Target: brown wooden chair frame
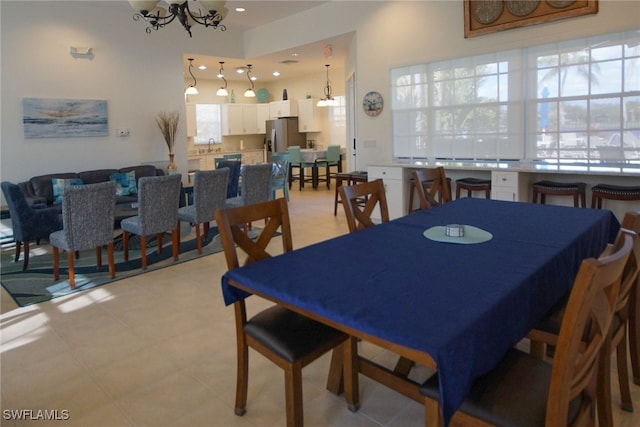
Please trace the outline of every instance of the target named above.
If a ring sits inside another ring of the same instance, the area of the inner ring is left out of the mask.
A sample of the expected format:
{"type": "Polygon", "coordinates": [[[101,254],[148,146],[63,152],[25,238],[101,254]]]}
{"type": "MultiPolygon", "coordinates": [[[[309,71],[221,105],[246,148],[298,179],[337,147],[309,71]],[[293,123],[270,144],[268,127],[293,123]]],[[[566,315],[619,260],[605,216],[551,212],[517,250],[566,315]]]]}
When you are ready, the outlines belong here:
{"type": "MultiPolygon", "coordinates": [[[[640,273],[640,225],[640,213],[630,211],[625,214],[621,226],[622,230],[629,230],[635,233],[633,251],[627,262],[622,278],[620,289],[616,303],[615,312],[616,317],[611,329],[610,351],[616,350],[616,358],[622,409],[630,412],[634,411],[630,392],[629,375],[627,360],[627,343],[629,343],[634,374],[640,367],[638,333],[638,328],[635,322],[637,315],[637,309],[636,298],[640,273]]],[[[602,379],[599,391],[599,408],[600,426],[612,426],[611,388],[609,358],[604,358],[604,368],[601,373],[602,379]]],[[[559,336],[551,331],[540,329],[533,329],[528,336],[531,340],[532,352],[536,357],[543,357],[545,345],[556,346],[559,336]]],[[[621,244],[624,234],[620,233],[614,244],[609,246],[603,255],[613,251],[621,244]]],[[[555,314],[554,319],[558,320],[562,317],[555,314]]]]}
{"type": "Polygon", "coordinates": [[[410,213],[415,210],[413,206],[414,202],[414,193],[417,193],[421,211],[428,208],[451,201],[451,192],[444,167],[437,167],[435,168],[423,168],[417,169],[412,172],[412,181],[410,182],[409,197],[409,207],[408,212],[410,213]],[[423,185],[417,185],[418,182],[423,185]]]}
{"type": "MultiPolygon", "coordinates": [[[[215,216],[224,250],[228,269],[238,268],[241,264],[238,257],[237,248],[241,249],[247,256],[242,266],[271,257],[266,248],[279,229],[282,237],[282,249],[285,253],[293,250],[292,237],[287,202],[284,198],[236,208],[217,210],[215,216]],[[257,238],[252,240],[244,229],[244,224],[264,219],[265,225],[257,238]]],[[[285,385],[287,426],[303,426],[302,368],[334,348],[344,349],[343,344],[352,345],[352,340],[346,335],[336,331],[335,336],[329,340],[317,341],[315,348],[296,360],[291,361],[281,356],[262,341],[245,332],[245,327],[249,323],[245,301],[242,299],[234,303],[237,344],[237,382],[235,402],[235,413],[242,416],[246,411],[248,384],[248,350],[250,346],[285,371],[285,385]]],[[[348,401],[354,400],[350,382],[345,382],[345,391],[348,401]]],[[[304,317],[279,306],[274,306],[281,310],[289,312],[293,316],[304,317]]],[[[341,374],[330,373],[330,378],[341,378],[341,374]]],[[[344,363],[351,363],[350,358],[344,358],[344,363]]],[[[341,354],[339,360],[343,360],[341,354]]]]}
{"type": "Polygon", "coordinates": [[[382,178],[354,185],[341,186],[339,189],[341,199],[346,215],[347,222],[350,232],[352,232],[376,225],[371,219],[371,215],[377,205],[379,205],[382,223],[389,221],[389,215],[384,184],[382,178]],[[364,205],[360,207],[361,201],[366,198],[364,205]]]}
{"type": "MultiPolygon", "coordinates": [[[[625,232],[618,247],[612,254],[598,259],[589,258],[583,261],[575,279],[563,319],[552,366],[546,370],[549,374],[549,385],[547,390],[544,425],[546,427],[595,426],[596,387],[603,366],[609,366],[601,361],[609,357],[608,342],[623,271],[633,247],[633,236],[625,232]],[[570,405],[573,409],[571,424],[569,424],[570,405]],[[575,332],[584,330],[588,324],[588,333],[584,334],[575,332]]],[[[506,402],[497,402],[496,398],[502,396],[506,399],[517,400],[516,390],[496,390],[505,379],[510,377],[510,369],[516,369],[529,358],[530,363],[534,358],[517,350],[510,350],[521,355],[521,361],[512,366],[498,365],[494,371],[499,373],[492,378],[498,383],[491,382],[485,386],[491,387],[494,398],[480,404],[482,409],[477,408],[477,416],[484,417],[495,408],[504,408],[510,405],[506,402]]],[[[425,397],[425,407],[426,427],[441,425],[442,419],[438,401],[431,397],[425,397]]],[[[461,424],[478,426],[494,424],[474,416],[459,410],[454,416],[454,421],[461,424]]],[[[516,381],[518,387],[527,387],[531,385],[516,381]]],[[[478,392],[472,388],[470,396],[475,396],[478,392]]],[[[431,381],[430,391],[434,385],[431,381]]]]}

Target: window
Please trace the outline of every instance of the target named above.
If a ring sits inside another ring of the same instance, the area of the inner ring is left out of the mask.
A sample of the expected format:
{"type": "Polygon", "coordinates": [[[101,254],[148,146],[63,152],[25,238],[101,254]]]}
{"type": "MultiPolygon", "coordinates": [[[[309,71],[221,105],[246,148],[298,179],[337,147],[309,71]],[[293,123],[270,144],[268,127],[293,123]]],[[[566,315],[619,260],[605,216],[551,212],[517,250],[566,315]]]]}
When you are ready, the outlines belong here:
{"type": "Polygon", "coordinates": [[[221,126],[221,108],[219,104],[196,104],[196,126],[197,132],[194,138],[194,144],[197,145],[208,144],[212,143],[219,144],[222,142],[221,126]]]}
{"type": "Polygon", "coordinates": [[[640,165],[640,31],[629,32],[537,47],[399,68],[391,70],[394,157],[398,159],[422,159],[431,158],[489,160],[532,160],[554,164],[583,163],[603,165],[623,162],[640,165]]]}

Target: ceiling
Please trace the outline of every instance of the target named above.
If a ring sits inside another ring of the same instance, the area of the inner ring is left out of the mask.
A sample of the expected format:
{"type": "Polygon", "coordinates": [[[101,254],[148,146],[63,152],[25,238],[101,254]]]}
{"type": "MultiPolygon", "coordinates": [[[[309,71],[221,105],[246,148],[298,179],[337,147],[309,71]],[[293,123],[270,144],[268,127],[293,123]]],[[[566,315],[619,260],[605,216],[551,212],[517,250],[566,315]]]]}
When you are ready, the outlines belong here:
{"type": "MultiPolygon", "coordinates": [[[[192,70],[196,78],[216,78],[220,66],[219,61],[224,61],[224,76],[229,81],[238,81],[247,79],[246,74],[239,74],[235,72],[235,68],[252,64],[252,75],[257,78],[256,83],[287,79],[323,72],[325,64],[330,64],[342,67],[345,63],[348,47],[352,36],[347,34],[320,41],[285,51],[254,58],[229,58],[198,55],[192,55],[194,68],[192,70]],[[205,65],[208,69],[202,71],[197,68],[201,65],[205,65]],[[271,75],[275,71],[281,72],[279,77],[271,75]]],[[[311,1],[227,0],[226,6],[229,11],[223,22],[229,28],[245,30],[253,28],[293,15],[320,5],[327,1],[311,1]],[[235,11],[234,7],[243,6],[247,11],[240,13],[235,11]]],[[[185,76],[189,76],[188,72],[189,62],[185,56],[184,63],[185,76]]],[[[198,37],[195,31],[193,37],[198,37]]]]}

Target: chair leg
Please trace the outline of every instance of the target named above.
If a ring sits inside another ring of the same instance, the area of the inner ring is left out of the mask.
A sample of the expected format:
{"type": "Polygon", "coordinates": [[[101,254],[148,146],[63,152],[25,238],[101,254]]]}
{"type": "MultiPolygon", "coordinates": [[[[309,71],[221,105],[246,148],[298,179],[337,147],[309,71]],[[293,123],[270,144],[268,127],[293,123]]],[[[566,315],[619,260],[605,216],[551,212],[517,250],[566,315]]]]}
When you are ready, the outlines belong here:
{"type": "MultiPolygon", "coordinates": [[[[209,223],[208,221],[203,224],[203,235],[206,241],[207,238],[208,239],[210,228],[210,221],[209,223]]],[[[180,237],[180,235],[177,236],[180,237]]],[[[286,186],[285,187],[286,189],[286,186]]]]}
{"type": "Polygon", "coordinates": [[[100,246],[97,246],[96,249],[96,263],[97,269],[101,269],[102,267],[102,251],[100,246]]]}
{"type": "Polygon", "coordinates": [[[179,254],[179,236],[178,227],[176,227],[172,232],[172,251],[173,259],[174,261],[178,260],[179,254]]]}
{"type": "Polygon", "coordinates": [[[202,252],[202,246],[200,234],[200,226],[199,224],[195,224],[196,241],[197,251],[200,255],[202,252]]]}
{"type": "Polygon", "coordinates": [[[67,253],[68,269],[68,275],[69,279],[70,289],[75,289],[75,284],[74,263],[74,252],[72,251],[68,251],[67,253]]]}
{"type": "Polygon", "coordinates": [[[108,262],[109,270],[111,278],[115,278],[115,269],[114,250],[114,246],[113,242],[109,242],[107,246],[108,260],[108,262]]]}
{"type": "Polygon", "coordinates": [[[303,426],[303,421],[304,417],[303,413],[302,380],[302,368],[301,363],[295,363],[288,366],[284,369],[285,373],[285,388],[286,410],[286,423],[287,427],[299,427],[303,426]]]}
{"type": "Polygon", "coordinates": [[[241,416],[246,413],[246,407],[248,388],[248,348],[245,341],[238,337],[237,350],[237,370],[236,393],[235,408],[234,410],[236,415],[241,416]]]}
{"type": "Polygon", "coordinates": [[[30,250],[29,247],[29,241],[24,241],[24,256],[23,267],[23,271],[26,271],[27,267],[28,267],[30,250]]]}
{"type": "Polygon", "coordinates": [[[629,311],[628,330],[630,354],[633,376],[633,380],[635,384],[640,385],[640,305],[640,286],[636,285],[632,290],[629,299],[629,311]]]}
{"type": "Polygon", "coordinates": [[[441,414],[440,407],[438,401],[429,398],[425,398],[425,427],[439,427],[443,425],[443,419],[441,414]]]}
{"type": "Polygon", "coordinates": [[[598,364],[597,383],[597,414],[599,427],[613,427],[612,403],[611,386],[611,337],[609,333],[600,352],[598,364]]]}
{"type": "Polygon", "coordinates": [[[146,246],[146,238],[143,234],[140,237],[140,242],[141,260],[142,268],[143,270],[147,268],[146,246]]]}
{"type": "Polygon", "coordinates": [[[59,248],[55,246],[53,246],[53,267],[54,279],[57,280],[59,279],[59,248]]]}
{"type": "Polygon", "coordinates": [[[163,245],[163,234],[165,233],[158,233],[156,237],[157,243],[157,250],[158,254],[160,254],[162,253],[163,245]]]}
{"type": "Polygon", "coordinates": [[[129,243],[129,233],[125,231],[124,233],[123,231],[123,255],[124,261],[128,261],[129,259],[129,253],[128,249],[129,243]]]}
{"type": "Polygon", "coordinates": [[[347,403],[349,410],[353,412],[358,411],[360,407],[359,394],[359,376],[357,344],[358,340],[354,337],[350,337],[341,345],[343,352],[344,390],[347,403]]]}
{"type": "Polygon", "coordinates": [[[631,398],[629,380],[629,375],[627,363],[627,329],[625,324],[624,326],[622,338],[616,348],[616,355],[618,375],[621,399],[621,405],[622,409],[629,412],[633,412],[633,403],[631,398]]]}

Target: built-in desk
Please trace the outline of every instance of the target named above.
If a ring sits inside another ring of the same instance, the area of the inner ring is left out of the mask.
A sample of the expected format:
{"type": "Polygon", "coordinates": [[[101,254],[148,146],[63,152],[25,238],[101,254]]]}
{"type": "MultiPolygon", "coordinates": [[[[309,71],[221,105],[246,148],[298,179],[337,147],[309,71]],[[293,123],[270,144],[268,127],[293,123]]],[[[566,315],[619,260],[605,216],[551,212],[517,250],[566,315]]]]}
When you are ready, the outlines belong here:
{"type": "MultiPolygon", "coordinates": [[[[605,183],[617,185],[640,185],[640,167],[623,167],[619,165],[609,167],[596,165],[586,166],[564,166],[560,167],[532,162],[509,162],[451,161],[409,161],[384,164],[375,164],[368,167],[369,180],[380,178],[384,180],[389,208],[389,214],[392,219],[408,214],[409,179],[413,170],[441,166],[445,168],[447,177],[451,178],[452,186],[455,186],[455,179],[467,177],[492,179],[492,199],[511,201],[530,202],[532,198],[531,184],[542,179],[569,182],[581,181],[587,183],[588,199],[591,187],[599,183],[605,183]]],[[[603,207],[612,211],[620,221],[627,210],[640,210],[640,202],[629,201],[628,202],[605,200],[603,207]]],[[[547,203],[572,206],[573,200],[556,196],[548,196],[547,203]]],[[[586,206],[590,206],[589,199],[586,206]]]]}

